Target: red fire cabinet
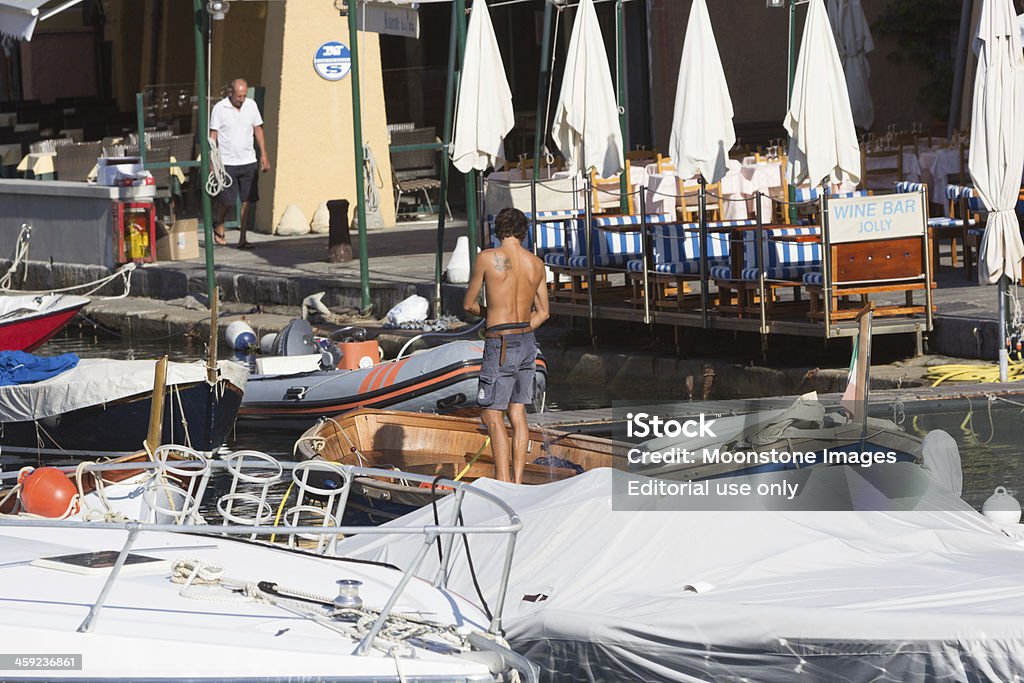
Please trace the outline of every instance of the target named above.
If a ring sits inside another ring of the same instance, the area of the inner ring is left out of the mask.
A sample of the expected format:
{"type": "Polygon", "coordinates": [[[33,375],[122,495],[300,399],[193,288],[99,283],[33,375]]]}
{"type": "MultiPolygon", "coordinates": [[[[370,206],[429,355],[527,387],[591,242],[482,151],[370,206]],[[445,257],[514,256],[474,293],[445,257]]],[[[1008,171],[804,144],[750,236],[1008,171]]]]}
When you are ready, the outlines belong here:
{"type": "Polygon", "coordinates": [[[156,228],[155,209],[153,202],[115,202],[113,211],[114,251],[114,259],[116,263],[121,264],[129,262],[150,263],[155,261],[156,228]]]}

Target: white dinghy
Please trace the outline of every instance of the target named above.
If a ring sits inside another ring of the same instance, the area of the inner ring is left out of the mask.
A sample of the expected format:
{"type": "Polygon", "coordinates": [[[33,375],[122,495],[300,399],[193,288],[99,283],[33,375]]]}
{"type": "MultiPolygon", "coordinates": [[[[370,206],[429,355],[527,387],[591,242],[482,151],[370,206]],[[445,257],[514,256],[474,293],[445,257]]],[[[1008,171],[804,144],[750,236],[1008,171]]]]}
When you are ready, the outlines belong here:
{"type": "MultiPolygon", "coordinates": [[[[427,581],[387,564],[347,560],[329,552],[343,533],[394,534],[394,529],[340,526],[354,471],[332,464],[281,464],[264,454],[240,451],[221,461],[167,462],[167,448],[158,450],[156,463],[81,464],[76,475],[45,467],[22,475],[22,484],[4,499],[18,501],[16,508],[0,517],[0,633],[6,653],[23,653],[4,662],[4,681],[88,681],[138,680],[226,682],[317,681],[479,681],[536,680],[532,665],[509,650],[500,635],[503,593],[488,591],[493,616],[446,589],[444,572],[427,581]],[[215,504],[224,523],[203,523],[198,515],[209,482],[218,469],[231,476],[229,491],[215,504]],[[45,519],[25,511],[56,500],[59,509],[68,494],[67,519],[45,519]],[[131,470],[132,477],[116,483],[115,470],[131,470]],[[285,498],[280,504],[273,495],[287,487],[285,498]]],[[[501,523],[459,527],[453,522],[404,529],[403,534],[423,534],[423,557],[437,549],[450,558],[453,541],[464,535],[501,535],[508,558],[521,524],[513,511],[490,494],[447,480],[461,499],[482,498],[500,510],[501,523]]],[[[375,476],[417,476],[366,471],[375,476]]]]}

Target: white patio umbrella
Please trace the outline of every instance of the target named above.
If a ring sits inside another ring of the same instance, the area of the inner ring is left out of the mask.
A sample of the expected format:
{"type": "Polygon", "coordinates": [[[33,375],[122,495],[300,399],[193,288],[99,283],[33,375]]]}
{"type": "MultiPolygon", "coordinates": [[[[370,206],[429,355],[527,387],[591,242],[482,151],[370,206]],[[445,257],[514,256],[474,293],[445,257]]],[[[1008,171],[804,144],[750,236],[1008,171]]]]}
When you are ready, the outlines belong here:
{"type": "Polygon", "coordinates": [[[566,63],[551,133],[571,172],[595,170],[604,177],[612,176],[624,169],[621,131],[619,125],[617,104],[603,38],[592,0],[581,0],[578,6],[566,59],[566,63]]]}
{"type": "MultiPolygon", "coordinates": [[[[999,283],[999,319],[1000,339],[1006,339],[1006,296],[1010,278],[1019,280],[1024,249],[1014,209],[1024,168],[1024,133],[1020,129],[1018,118],[1024,109],[1024,60],[1019,29],[1011,0],[984,0],[974,43],[978,58],[974,92],[969,168],[974,186],[989,211],[988,219],[979,254],[979,280],[983,283],[999,283]]],[[[1007,380],[1007,349],[1001,346],[999,360],[1001,381],[1007,380]]]]}
{"type": "Polygon", "coordinates": [[[1020,128],[1020,117],[1024,109],[1024,64],[1019,27],[1011,0],[984,0],[975,43],[978,61],[974,91],[969,167],[974,186],[990,213],[980,249],[979,280],[983,283],[997,283],[1003,274],[1016,280],[1020,278],[1024,248],[1014,210],[1018,195],[1024,162],[1024,132],[1020,128]]]}
{"type": "Polygon", "coordinates": [[[734,112],[725,76],[705,0],[693,0],[685,35],[677,87],[669,151],[680,177],[689,178],[699,171],[708,182],[715,183],[726,174],[728,154],[736,139],[733,121],[734,112]]]}
{"type": "Polygon", "coordinates": [[[827,175],[837,179],[844,176],[852,182],[859,182],[861,175],[861,159],[847,86],[836,44],[822,0],[810,0],[796,70],[789,110],[784,124],[789,136],[789,153],[787,173],[791,184],[798,185],[808,178],[816,185],[827,175]]]}
{"type": "Polygon", "coordinates": [[[451,156],[454,165],[460,172],[483,171],[490,167],[498,167],[504,160],[503,140],[514,125],[514,113],[510,89],[485,0],[474,0],[467,30],[465,54],[459,91],[451,156]]]}
{"type": "Polygon", "coordinates": [[[844,70],[854,121],[857,126],[865,130],[870,129],[874,119],[874,107],[868,84],[870,69],[866,55],[875,49],[871,32],[861,4],[860,0],[828,0],[828,13],[844,70]]]}

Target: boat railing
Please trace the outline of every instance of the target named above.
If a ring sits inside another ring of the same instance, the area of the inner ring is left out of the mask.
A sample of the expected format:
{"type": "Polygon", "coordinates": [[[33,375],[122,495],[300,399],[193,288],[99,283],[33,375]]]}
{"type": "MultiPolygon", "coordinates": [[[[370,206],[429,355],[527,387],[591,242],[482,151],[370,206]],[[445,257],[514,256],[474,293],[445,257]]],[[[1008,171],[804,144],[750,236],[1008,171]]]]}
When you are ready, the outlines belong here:
{"type": "MultiPolygon", "coordinates": [[[[454,538],[477,534],[508,536],[502,572],[488,631],[500,635],[502,615],[517,535],[523,525],[515,511],[497,496],[461,481],[394,470],[350,466],[324,461],[283,462],[259,451],[238,451],[221,460],[204,459],[189,448],[164,446],[155,455],[155,461],[110,463],[83,462],[76,467],[57,468],[76,478],[81,492],[83,481],[92,476],[100,505],[105,505],[105,490],[114,483],[109,472],[132,472],[132,478],[126,484],[144,479],[143,500],[148,508],[147,519],[126,519],[110,511],[98,517],[83,509],[81,519],[50,519],[13,514],[0,515],[0,526],[17,527],[120,529],[129,534],[94,605],[78,630],[90,632],[109,593],[140,531],[171,532],[256,539],[267,537],[272,545],[280,536],[288,546],[321,555],[334,553],[337,539],[348,535],[387,536],[421,536],[423,540],[372,626],[357,647],[356,654],[366,654],[410,581],[418,575],[432,545],[440,548],[439,567],[432,584],[438,588],[446,588],[452,565],[454,538]],[[341,524],[351,485],[356,477],[372,477],[431,485],[432,489],[451,489],[451,494],[443,497],[452,501],[447,519],[415,526],[394,521],[382,527],[341,524]],[[228,492],[219,496],[214,508],[223,520],[221,524],[208,523],[200,512],[212,478],[220,473],[232,476],[228,492]],[[500,511],[501,521],[469,524],[463,520],[462,509],[467,495],[481,499],[500,511]],[[273,488],[287,484],[287,490],[274,507],[273,488]],[[167,460],[167,454],[176,451],[192,457],[186,460],[167,460]],[[300,538],[317,542],[313,548],[299,545],[300,538]],[[296,489],[295,503],[286,508],[292,489],[296,489]],[[319,523],[305,522],[314,516],[319,523]]],[[[5,488],[18,478],[19,472],[0,473],[0,488],[5,488]]]]}

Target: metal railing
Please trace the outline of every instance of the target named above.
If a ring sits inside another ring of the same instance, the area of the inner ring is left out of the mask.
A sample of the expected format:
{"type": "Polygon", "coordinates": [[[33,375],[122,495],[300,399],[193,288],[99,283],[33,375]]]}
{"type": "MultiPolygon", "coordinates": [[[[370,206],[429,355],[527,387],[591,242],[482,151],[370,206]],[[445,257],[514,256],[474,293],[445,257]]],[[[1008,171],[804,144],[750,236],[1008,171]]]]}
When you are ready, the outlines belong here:
{"type": "MultiPolygon", "coordinates": [[[[105,583],[78,631],[91,631],[130,551],[140,532],[166,532],[237,537],[286,536],[294,548],[294,538],[319,539],[315,553],[325,555],[339,535],[423,536],[423,543],[403,573],[370,629],[357,646],[355,654],[366,655],[407,585],[420,569],[432,544],[440,547],[439,567],[432,585],[445,590],[452,565],[454,537],[476,534],[509,536],[489,632],[499,634],[517,534],[524,527],[516,512],[497,496],[459,481],[392,470],[348,466],[324,461],[280,462],[251,450],[234,455],[257,456],[264,471],[272,465],[273,476],[258,477],[251,466],[246,475],[237,459],[167,461],[166,456],[176,450],[193,456],[191,449],[165,446],[157,450],[157,462],[89,463],[59,469],[72,476],[77,470],[79,483],[89,476],[95,478],[97,494],[102,498],[104,487],[117,483],[104,480],[104,473],[121,472],[152,476],[144,484],[161,495],[176,492],[181,509],[173,505],[172,522],[158,521],[169,509],[153,506],[151,520],[92,521],[47,519],[0,514],[0,527],[60,528],[124,530],[129,534],[105,583]],[[348,493],[355,477],[371,477],[427,484],[453,489],[451,513],[447,523],[416,526],[390,524],[386,527],[342,525],[336,523],[344,514],[348,493]],[[261,496],[256,515],[247,521],[229,511],[222,525],[201,523],[195,513],[201,508],[210,478],[221,473],[233,475],[230,495],[238,496],[237,484],[260,480],[261,496]],[[325,491],[307,483],[311,466],[338,474],[342,485],[328,492],[337,494],[337,508],[322,515],[322,524],[297,524],[299,509],[303,494],[318,495],[325,491]],[[292,477],[284,502],[295,485],[299,487],[299,504],[285,513],[286,525],[269,524],[259,510],[271,505],[267,494],[271,485],[289,483],[285,473],[292,477]],[[482,499],[497,508],[508,522],[468,525],[460,523],[463,504],[467,494],[482,499]],[[286,522],[290,512],[297,512],[291,523],[286,522]],[[297,471],[306,476],[294,476],[297,471]]],[[[0,486],[5,488],[17,479],[20,472],[0,473],[0,486]]],[[[10,490],[0,500],[10,496],[10,490]]]]}

